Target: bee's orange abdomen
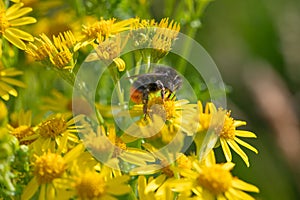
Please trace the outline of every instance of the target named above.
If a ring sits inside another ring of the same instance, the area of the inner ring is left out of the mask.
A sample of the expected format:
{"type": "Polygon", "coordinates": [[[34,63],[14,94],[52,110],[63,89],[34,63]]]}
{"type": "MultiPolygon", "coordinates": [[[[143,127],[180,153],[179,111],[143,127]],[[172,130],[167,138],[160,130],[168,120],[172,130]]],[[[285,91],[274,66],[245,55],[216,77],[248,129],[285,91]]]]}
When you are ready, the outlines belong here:
{"type": "Polygon", "coordinates": [[[142,92],[133,87],[131,87],[130,90],[130,97],[132,101],[133,102],[138,104],[143,102],[142,101],[143,96],[142,92]]]}

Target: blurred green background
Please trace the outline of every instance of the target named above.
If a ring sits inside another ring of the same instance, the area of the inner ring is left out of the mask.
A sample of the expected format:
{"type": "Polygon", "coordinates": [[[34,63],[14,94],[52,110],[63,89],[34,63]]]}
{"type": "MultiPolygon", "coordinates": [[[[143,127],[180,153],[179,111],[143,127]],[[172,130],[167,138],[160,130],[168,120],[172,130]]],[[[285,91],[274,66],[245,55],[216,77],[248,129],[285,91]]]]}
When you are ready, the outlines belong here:
{"type": "MultiPolygon", "coordinates": [[[[248,125],[244,128],[255,132],[259,139],[247,141],[259,150],[258,155],[246,150],[250,158],[251,168],[247,168],[239,157],[235,155],[233,159],[237,164],[233,173],[242,179],[259,187],[261,192],[254,196],[258,199],[269,200],[295,200],[300,199],[300,113],[299,105],[300,99],[300,0],[217,0],[211,2],[207,0],[188,0],[184,1],[168,0],[122,0],[101,1],[93,0],[68,0],[59,8],[75,10],[78,16],[91,15],[103,16],[105,20],[111,17],[123,19],[138,16],[142,18],[152,18],[159,20],[164,17],[168,17],[181,23],[181,32],[195,38],[209,53],[217,65],[223,78],[229,89],[228,99],[228,108],[232,110],[233,117],[247,121],[248,125]]],[[[47,32],[62,31],[70,27],[60,27],[61,21],[52,20],[56,29],[47,32]]],[[[36,12],[43,12],[47,10],[48,14],[52,15],[55,11],[32,6],[36,12]]],[[[46,86],[36,86],[32,84],[29,88],[31,99],[34,95],[35,87],[40,87],[44,90],[46,86]]],[[[27,73],[27,82],[37,78],[33,74],[27,73]]],[[[38,32],[45,31],[41,26],[38,32]]],[[[30,106],[30,96],[27,103],[30,106]]],[[[188,68],[184,72],[189,73],[188,68]]]]}

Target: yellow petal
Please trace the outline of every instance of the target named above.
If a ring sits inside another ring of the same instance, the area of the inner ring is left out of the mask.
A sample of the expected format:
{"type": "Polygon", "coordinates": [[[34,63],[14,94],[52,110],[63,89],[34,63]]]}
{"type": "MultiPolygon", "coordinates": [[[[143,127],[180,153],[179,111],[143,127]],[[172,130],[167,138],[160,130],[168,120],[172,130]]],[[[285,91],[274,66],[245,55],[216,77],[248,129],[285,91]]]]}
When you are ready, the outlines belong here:
{"type": "Polygon", "coordinates": [[[101,197],[99,200],[118,200],[118,199],[110,195],[106,194],[105,194],[102,196],[101,197]]]}
{"type": "Polygon", "coordinates": [[[35,194],[38,189],[39,186],[36,179],[34,177],[26,186],[23,191],[21,198],[21,200],[26,200],[31,199],[31,197],[35,194]]]}
{"type": "Polygon", "coordinates": [[[7,9],[5,13],[6,15],[6,17],[8,17],[12,15],[16,14],[16,12],[25,4],[21,3],[16,3],[18,4],[15,4],[11,6],[7,9]]]}
{"type": "Polygon", "coordinates": [[[29,24],[36,23],[37,20],[35,18],[31,17],[24,17],[20,18],[10,21],[11,26],[20,26],[29,24]]]}
{"type": "Polygon", "coordinates": [[[10,84],[11,85],[18,86],[19,87],[23,87],[23,88],[27,86],[22,82],[18,80],[12,78],[2,77],[1,80],[5,82],[10,84]]]}
{"type": "Polygon", "coordinates": [[[11,29],[7,29],[4,33],[3,35],[6,40],[7,38],[7,40],[18,48],[22,50],[25,50],[26,46],[24,42],[14,35],[14,34],[9,31],[11,29]]]}
{"type": "Polygon", "coordinates": [[[246,193],[242,191],[231,188],[230,188],[228,192],[232,194],[236,197],[238,198],[236,199],[250,200],[254,200],[256,199],[246,193]]]}
{"type": "Polygon", "coordinates": [[[95,61],[100,60],[97,54],[95,53],[91,53],[86,57],[85,62],[91,62],[95,61]]]}
{"type": "Polygon", "coordinates": [[[150,191],[155,191],[165,180],[166,179],[166,175],[163,174],[159,176],[150,182],[147,186],[145,190],[145,193],[152,192],[150,191]]]}
{"type": "Polygon", "coordinates": [[[218,194],[217,196],[217,200],[227,200],[223,194],[218,194]]]}
{"type": "Polygon", "coordinates": [[[225,139],[224,138],[220,138],[220,140],[221,146],[225,156],[227,162],[231,161],[232,159],[232,155],[229,147],[225,139]]]}
{"type": "Polygon", "coordinates": [[[150,165],[146,165],[139,167],[137,167],[133,169],[130,171],[130,175],[146,175],[153,174],[159,172],[159,171],[162,167],[161,165],[155,164],[148,164],[150,165]]]}
{"type": "Polygon", "coordinates": [[[14,68],[8,68],[0,71],[0,76],[13,76],[22,75],[23,73],[22,71],[18,70],[17,70],[14,68]]]}
{"type": "Polygon", "coordinates": [[[234,140],[227,140],[227,142],[232,149],[243,159],[247,166],[248,168],[249,166],[249,161],[247,156],[243,151],[234,140]]]}
{"type": "Polygon", "coordinates": [[[143,194],[145,190],[147,181],[145,177],[146,176],[139,176],[138,179],[138,187],[137,185],[138,189],[139,197],[142,198],[143,196],[143,194]]]}
{"type": "Polygon", "coordinates": [[[258,153],[257,149],[252,146],[249,144],[243,141],[236,137],[235,136],[234,140],[241,145],[251,150],[257,154],[258,153]]]}
{"type": "Polygon", "coordinates": [[[145,160],[140,159],[140,157],[136,156],[138,155],[127,153],[129,152],[123,152],[120,156],[121,159],[129,163],[130,163],[140,166],[145,166],[147,164],[145,160]]]}
{"type": "MultiPolygon", "coordinates": [[[[46,194],[48,193],[46,191],[47,187],[46,189],[46,184],[42,184],[39,192],[39,196],[38,200],[43,200],[47,198],[46,194]]],[[[49,186],[50,188],[50,183],[49,186]]]]}
{"type": "Polygon", "coordinates": [[[239,120],[234,120],[234,122],[233,126],[237,127],[246,125],[247,123],[247,122],[239,120]]]}
{"type": "Polygon", "coordinates": [[[235,164],[231,162],[226,162],[228,163],[224,163],[222,166],[223,169],[229,171],[230,171],[234,168],[235,164]]]}
{"type": "Polygon", "coordinates": [[[123,175],[121,176],[120,176],[107,180],[107,184],[110,185],[118,185],[123,184],[129,181],[130,179],[131,178],[127,175],[123,175]]]}
{"type": "Polygon", "coordinates": [[[235,188],[242,190],[251,192],[255,192],[258,193],[259,191],[259,189],[255,186],[246,182],[243,181],[237,178],[234,178],[232,182],[232,186],[235,188]]]}
{"type": "Polygon", "coordinates": [[[13,20],[21,17],[32,11],[32,8],[28,7],[25,7],[20,9],[16,12],[15,10],[13,13],[7,13],[6,11],[6,16],[8,20],[13,20]]]}
{"type": "Polygon", "coordinates": [[[5,91],[11,95],[16,97],[18,94],[16,90],[9,85],[3,82],[0,82],[0,88],[5,91]]]}
{"type": "Polygon", "coordinates": [[[64,157],[64,159],[67,163],[72,161],[80,155],[80,152],[81,154],[84,150],[84,146],[81,142],[81,144],[79,144],[67,153],[64,157]]]}
{"type": "Polygon", "coordinates": [[[133,154],[141,159],[146,161],[149,162],[155,162],[156,159],[153,156],[153,155],[146,151],[140,149],[132,148],[128,147],[130,148],[127,148],[127,153],[132,154],[133,154]]]}
{"type": "Polygon", "coordinates": [[[0,89],[0,94],[1,98],[5,100],[6,101],[10,100],[9,99],[9,94],[5,91],[1,89],[1,86],[0,89]]]}
{"type": "Polygon", "coordinates": [[[106,191],[107,192],[114,195],[123,195],[130,192],[131,191],[131,187],[128,185],[119,185],[115,187],[111,187],[107,186],[106,191]]]}
{"type": "Polygon", "coordinates": [[[235,133],[236,136],[243,137],[256,138],[257,137],[253,132],[241,130],[236,130],[235,133]]]}
{"type": "Polygon", "coordinates": [[[191,189],[193,186],[193,182],[191,180],[185,179],[176,179],[171,181],[170,180],[167,184],[169,188],[170,186],[172,189],[172,191],[179,192],[185,192],[191,190],[191,189]]]}
{"type": "Polygon", "coordinates": [[[34,40],[33,36],[30,34],[26,32],[16,28],[9,28],[5,31],[8,32],[9,32],[16,37],[20,39],[33,42],[34,40]]]}

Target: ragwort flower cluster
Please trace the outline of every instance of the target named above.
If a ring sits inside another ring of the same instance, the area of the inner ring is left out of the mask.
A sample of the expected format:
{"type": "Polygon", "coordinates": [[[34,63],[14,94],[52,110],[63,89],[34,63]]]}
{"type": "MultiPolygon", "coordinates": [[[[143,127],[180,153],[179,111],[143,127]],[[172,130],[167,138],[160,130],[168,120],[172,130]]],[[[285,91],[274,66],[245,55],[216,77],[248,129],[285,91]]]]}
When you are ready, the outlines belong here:
{"type": "MultiPolygon", "coordinates": [[[[23,16],[33,10],[17,0],[7,6],[1,1],[0,25],[1,43],[6,40],[49,68],[73,86],[82,54],[86,56],[85,63],[102,62],[108,66],[108,73],[116,88],[118,105],[111,105],[100,102],[90,105],[89,91],[83,84],[78,87],[83,91],[81,96],[72,98],[56,90],[41,100],[40,110],[23,110],[13,113],[8,113],[7,106],[1,99],[0,104],[0,149],[5,148],[6,152],[0,159],[0,164],[6,162],[5,167],[0,170],[1,175],[10,173],[4,180],[0,179],[1,195],[25,199],[97,199],[101,200],[130,199],[152,200],[157,199],[201,199],[234,200],[238,199],[249,200],[254,199],[248,192],[260,192],[257,187],[234,176],[231,172],[234,166],[231,149],[241,157],[249,168],[250,163],[247,155],[240,146],[245,147],[257,153],[254,147],[239,138],[256,138],[253,132],[237,129],[247,123],[231,117],[231,112],[222,108],[217,108],[213,103],[207,102],[204,108],[200,100],[194,104],[185,99],[178,99],[176,93],[163,85],[161,81],[149,82],[145,88],[134,88],[129,93],[120,82],[121,75],[128,74],[130,81],[135,82],[141,74],[147,73],[155,77],[161,75],[150,72],[171,50],[178,37],[180,26],[178,22],[164,18],[159,21],[134,18],[122,20],[101,18],[90,23],[84,24],[81,31],[75,33],[71,30],[61,32],[57,35],[49,35],[43,33],[36,37],[15,27],[36,23],[36,18],[23,16]],[[129,75],[132,67],[121,53],[128,44],[136,48],[132,53],[135,59],[136,68],[133,75],[129,75]],[[203,142],[208,135],[213,136],[216,141],[206,154],[202,153],[203,142]],[[226,163],[217,163],[213,151],[220,146],[226,159],[226,163]],[[125,129],[118,127],[116,123],[130,117],[131,121],[125,129]],[[22,160],[27,160],[20,166],[13,163],[22,160]],[[131,96],[128,104],[125,95],[131,96]],[[187,150],[194,143],[195,149],[187,150]],[[87,51],[92,49],[94,51],[87,55],[87,51]],[[91,114],[96,113],[96,117],[91,114]]],[[[18,97],[18,91],[11,86],[25,87],[24,83],[16,78],[23,72],[1,63],[0,70],[0,97],[7,102],[11,96],[18,97]]],[[[106,88],[97,87],[100,91],[106,88]]]]}

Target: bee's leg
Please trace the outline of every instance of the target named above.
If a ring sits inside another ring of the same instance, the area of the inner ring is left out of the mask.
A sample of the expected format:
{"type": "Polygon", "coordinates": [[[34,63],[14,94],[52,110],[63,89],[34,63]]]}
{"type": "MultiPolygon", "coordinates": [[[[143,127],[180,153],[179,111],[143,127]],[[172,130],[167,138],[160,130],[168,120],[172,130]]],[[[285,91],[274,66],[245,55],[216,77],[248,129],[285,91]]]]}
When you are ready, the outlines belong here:
{"type": "Polygon", "coordinates": [[[144,119],[146,119],[146,115],[148,114],[148,102],[149,96],[148,98],[149,90],[147,87],[143,92],[142,103],[143,101],[143,112],[145,116],[144,115],[144,119]]]}
{"type": "Polygon", "coordinates": [[[160,93],[161,91],[161,96],[164,103],[165,92],[165,88],[163,84],[160,80],[157,80],[156,83],[159,90],[161,90],[160,93]]]}

